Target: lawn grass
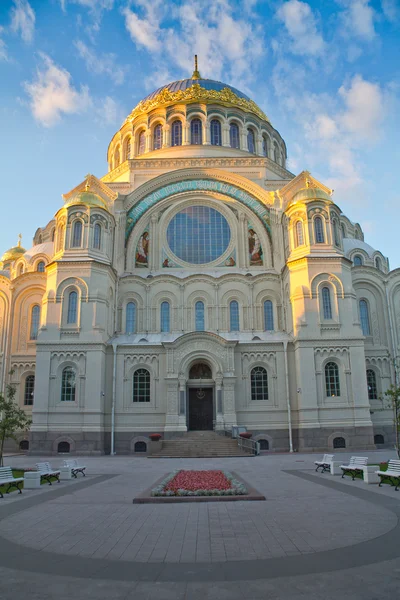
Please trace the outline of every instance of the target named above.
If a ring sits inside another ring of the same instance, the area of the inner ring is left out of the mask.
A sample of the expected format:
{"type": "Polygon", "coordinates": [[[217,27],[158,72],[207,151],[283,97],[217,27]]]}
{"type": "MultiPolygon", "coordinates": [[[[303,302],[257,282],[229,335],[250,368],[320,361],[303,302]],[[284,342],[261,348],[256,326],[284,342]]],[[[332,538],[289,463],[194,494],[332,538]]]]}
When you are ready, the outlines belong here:
{"type": "MultiPolygon", "coordinates": [[[[22,470],[16,469],[12,469],[13,474],[14,478],[24,477],[24,471],[22,470]]],[[[3,494],[5,494],[7,489],[8,489],[8,484],[7,484],[0,486],[0,489],[3,494]]],[[[9,493],[18,492],[18,490],[17,489],[13,487],[10,491],[9,493]]],[[[48,484],[47,480],[42,479],[41,484],[41,485],[48,484]]],[[[52,477],[51,480],[52,482],[57,481],[56,477],[52,477]]],[[[21,485],[20,486],[22,490],[24,486],[24,485],[23,481],[21,485]]]]}

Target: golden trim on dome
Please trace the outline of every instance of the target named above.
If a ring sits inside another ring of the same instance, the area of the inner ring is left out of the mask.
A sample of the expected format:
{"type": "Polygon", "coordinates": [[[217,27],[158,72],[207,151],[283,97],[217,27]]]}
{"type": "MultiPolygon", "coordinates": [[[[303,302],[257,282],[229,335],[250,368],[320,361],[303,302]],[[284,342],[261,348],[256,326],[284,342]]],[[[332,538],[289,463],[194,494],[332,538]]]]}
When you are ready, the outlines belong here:
{"type": "Polygon", "coordinates": [[[208,90],[203,88],[200,84],[196,83],[186,89],[172,92],[165,88],[155,97],[148,100],[142,101],[138,104],[127,118],[125,122],[132,121],[138,116],[148,112],[160,106],[166,106],[180,102],[187,103],[201,102],[202,103],[218,103],[227,106],[235,106],[247,112],[251,112],[263,120],[270,121],[264,113],[253,100],[247,100],[236,95],[230,88],[226,87],[220,91],[214,90],[208,90]]]}

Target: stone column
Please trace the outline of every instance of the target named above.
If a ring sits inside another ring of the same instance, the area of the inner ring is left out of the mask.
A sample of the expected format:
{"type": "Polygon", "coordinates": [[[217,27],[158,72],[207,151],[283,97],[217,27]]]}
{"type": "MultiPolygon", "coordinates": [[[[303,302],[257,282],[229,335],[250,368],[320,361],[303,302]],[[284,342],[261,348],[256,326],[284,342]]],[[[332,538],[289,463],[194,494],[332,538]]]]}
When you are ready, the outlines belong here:
{"type": "Polygon", "coordinates": [[[207,121],[205,125],[203,123],[203,145],[210,145],[211,143],[210,127],[210,123],[207,121]]]}
{"type": "Polygon", "coordinates": [[[156,270],[158,267],[157,263],[158,255],[158,237],[157,232],[158,214],[152,214],[150,222],[150,229],[149,233],[150,241],[150,247],[149,266],[150,270],[156,270]]]}
{"type": "Polygon", "coordinates": [[[163,142],[162,146],[163,148],[170,147],[171,143],[170,136],[170,125],[166,124],[163,127],[163,142]]]}
{"type": "Polygon", "coordinates": [[[215,379],[215,392],[216,396],[215,401],[216,405],[216,409],[215,430],[223,430],[225,426],[224,422],[223,405],[223,395],[222,382],[223,378],[221,373],[218,373],[215,379]]]}
{"type": "Polygon", "coordinates": [[[236,412],[235,399],[235,393],[236,377],[232,376],[228,376],[223,378],[223,417],[226,430],[227,429],[231,429],[231,426],[236,426],[237,424],[236,412]]]}
{"type": "Polygon", "coordinates": [[[151,139],[152,135],[151,130],[147,130],[145,134],[145,153],[147,153],[151,151],[151,139]]]}
{"type": "Polygon", "coordinates": [[[222,128],[222,146],[225,147],[230,147],[230,129],[229,125],[223,125],[222,128]]]}
{"type": "Polygon", "coordinates": [[[239,224],[238,247],[238,254],[237,259],[239,263],[239,268],[245,268],[248,263],[248,250],[247,227],[247,218],[244,213],[240,212],[239,215],[239,224]]]}
{"type": "Polygon", "coordinates": [[[167,405],[166,409],[165,432],[172,431],[187,431],[186,422],[186,414],[180,415],[181,383],[177,378],[171,378],[166,380],[167,405]]]}
{"type": "Polygon", "coordinates": [[[256,154],[260,156],[263,156],[262,142],[262,138],[261,134],[258,134],[256,137],[256,154]]]}
{"type": "Polygon", "coordinates": [[[182,131],[182,137],[183,137],[182,141],[182,145],[189,145],[190,143],[190,123],[186,122],[183,124],[182,131]]]}

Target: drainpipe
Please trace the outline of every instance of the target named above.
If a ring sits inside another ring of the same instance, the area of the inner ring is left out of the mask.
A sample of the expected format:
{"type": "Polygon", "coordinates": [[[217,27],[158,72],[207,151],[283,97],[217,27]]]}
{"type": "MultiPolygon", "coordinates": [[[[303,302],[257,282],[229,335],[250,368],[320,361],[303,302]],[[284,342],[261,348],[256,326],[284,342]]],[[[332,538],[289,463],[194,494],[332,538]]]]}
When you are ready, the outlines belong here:
{"type": "Polygon", "coordinates": [[[111,444],[110,455],[115,455],[115,414],[116,392],[116,371],[117,349],[118,345],[115,343],[112,344],[113,350],[113,374],[112,395],[111,418],[111,444]]]}
{"type": "Polygon", "coordinates": [[[288,344],[287,340],[283,340],[284,354],[285,371],[286,389],[286,399],[287,403],[288,421],[289,441],[290,453],[293,453],[293,438],[292,431],[291,410],[289,384],[288,364],[287,355],[287,344],[288,344]]]}

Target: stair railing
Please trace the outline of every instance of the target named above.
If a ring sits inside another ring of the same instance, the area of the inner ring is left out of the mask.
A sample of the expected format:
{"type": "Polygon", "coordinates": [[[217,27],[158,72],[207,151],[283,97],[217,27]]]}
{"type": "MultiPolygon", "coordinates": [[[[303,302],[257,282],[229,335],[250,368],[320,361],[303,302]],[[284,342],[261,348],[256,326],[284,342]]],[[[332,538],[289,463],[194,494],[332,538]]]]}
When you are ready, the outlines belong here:
{"type": "Polygon", "coordinates": [[[256,441],[251,439],[243,438],[239,436],[237,439],[238,444],[238,448],[245,452],[250,454],[254,456],[256,456],[260,454],[260,446],[259,442],[256,441]]]}

